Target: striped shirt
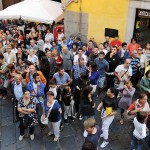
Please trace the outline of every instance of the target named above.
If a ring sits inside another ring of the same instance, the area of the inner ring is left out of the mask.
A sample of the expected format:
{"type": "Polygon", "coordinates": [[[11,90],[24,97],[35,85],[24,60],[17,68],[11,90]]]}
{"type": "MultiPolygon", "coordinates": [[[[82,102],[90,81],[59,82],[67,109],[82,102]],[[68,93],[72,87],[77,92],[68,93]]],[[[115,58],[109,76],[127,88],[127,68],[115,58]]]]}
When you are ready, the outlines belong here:
{"type": "Polygon", "coordinates": [[[133,75],[137,73],[138,71],[138,66],[136,66],[140,63],[140,59],[136,57],[137,58],[132,59],[134,58],[130,57],[131,61],[132,73],[133,75]]]}

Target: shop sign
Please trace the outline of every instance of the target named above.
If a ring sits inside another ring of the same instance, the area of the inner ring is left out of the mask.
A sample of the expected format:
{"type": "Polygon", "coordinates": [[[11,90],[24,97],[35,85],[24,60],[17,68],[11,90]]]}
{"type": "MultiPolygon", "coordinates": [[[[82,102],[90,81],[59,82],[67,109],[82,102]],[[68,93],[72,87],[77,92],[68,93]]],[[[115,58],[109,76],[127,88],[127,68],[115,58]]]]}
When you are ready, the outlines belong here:
{"type": "Polygon", "coordinates": [[[138,10],[138,16],[141,18],[150,18],[150,10],[138,10]]]}

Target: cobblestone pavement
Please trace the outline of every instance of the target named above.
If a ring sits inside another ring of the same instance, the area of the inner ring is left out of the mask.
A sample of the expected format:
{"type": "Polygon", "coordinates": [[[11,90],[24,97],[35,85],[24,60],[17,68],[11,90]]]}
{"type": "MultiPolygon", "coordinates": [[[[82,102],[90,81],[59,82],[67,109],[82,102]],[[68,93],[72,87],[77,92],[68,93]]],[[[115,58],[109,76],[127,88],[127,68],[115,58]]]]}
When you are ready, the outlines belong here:
{"type": "MultiPolygon", "coordinates": [[[[35,127],[35,138],[32,142],[29,137],[28,132],[27,133],[23,141],[20,142],[18,139],[19,135],[19,129],[18,127],[19,123],[13,123],[13,119],[12,114],[13,111],[11,99],[6,99],[8,100],[0,100],[0,143],[1,145],[0,150],[81,150],[81,146],[84,141],[82,134],[83,134],[83,129],[82,122],[77,119],[73,122],[70,122],[67,126],[66,124],[64,129],[61,133],[60,141],[58,142],[54,142],[52,141],[52,137],[48,137],[46,133],[49,132],[47,128],[42,131],[41,131],[39,127],[35,127]]],[[[131,133],[132,124],[126,121],[124,125],[120,125],[118,121],[119,119],[119,114],[118,114],[113,122],[110,127],[109,145],[105,148],[102,150],[129,150],[131,136],[132,132],[131,133]]],[[[99,114],[96,115],[97,124],[101,126],[101,122],[99,116],[99,114]]],[[[146,141],[143,150],[148,150],[146,141]]],[[[102,141],[101,139],[100,144],[102,141]]]]}

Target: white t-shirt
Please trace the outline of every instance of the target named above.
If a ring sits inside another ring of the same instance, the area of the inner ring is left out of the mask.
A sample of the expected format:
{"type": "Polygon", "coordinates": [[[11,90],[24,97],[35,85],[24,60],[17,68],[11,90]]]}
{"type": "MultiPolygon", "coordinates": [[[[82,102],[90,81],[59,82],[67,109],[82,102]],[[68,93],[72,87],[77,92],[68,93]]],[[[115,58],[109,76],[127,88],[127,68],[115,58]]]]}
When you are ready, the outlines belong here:
{"type": "Polygon", "coordinates": [[[135,116],[134,120],[134,124],[135,130],[134,128],[133,135],[138,139],[142,139],[146,137],[146,128],[147,128],[145,123],[141,124],[143,123],[138,122],[137,118],[135,116]]]}
{"type": "MultiPolygon", "coordinates": [[[[78,64],[78,60],[79,58],[78,54],[74,56],[74,63],[77,64],[78,64]]],[[[87,63],[87,56],[83,54],[82,57],[84,59],[84,63],[87,63]]]]}
{"type": "Polygon", "coordinates": [[[127,79],[128,81],[128,78],[132,76],[132,69],[130,66],[129,69],[125,68],[124,69],[124,65],[120,65],[116,67],[115,72],[117,72],[120,77],[122,77],[122,79],[126,81],[127,79]],[[127,72],[127,70],[128,70],[128,71],[127,72]],[[125,74],[125,72],[126,72],[126,73],[125,74]]]}
{"type": "Polygon", "coordinates": [[[62,41],[62,39],[64,36],[64,34],[62,33],[60,34],[58,34],[58,41],[62,41]]]}
{"type": "Polygon", "coordinates": [[[125,81],[127,81],[129,78],[130,77],[132,76],[132,69],[130,66],[129,69],[125,68],[124,69],[124,65],[120,65],[116,67],[115,72],[117,72],[119,76],[120,77],[124,80],[122,81],[120,81],[119,84],[118,89],[122,89],[124,85],[125,81]]]}
{"type": "Polygon", "coordinates": [[[29,54],[27,60],[28,60],[33,63],[35,64],[33,65],[36,65],[38,61],[38,57],[35,55],[32,56],[32,58],[29,54]]]}
{"type": "Polygon", "coordinates": [[[54,94],[55,99],[57,96],[57,89],[55,88],[49,88],[49,91],[52,91],[54,94]]]}
{"type": "Polygon", "coordinates": [[[50,50],[52,46],[49,42],[49,44],[45,43],[44,45],[43,52],[45,52],[45,49],[48,48],[50,50]]]}
{"type": "Polygon", "coordinates": [[[11,52],[18,53],[18,50],[15,48],[11,50],[11,52]]]}
{"type": "Polygon", "coordinates": [[[45,35],[45,39],[47,39],[51,41],[54,41],[54,35],[52,33],[48,33],[45,35]]]}

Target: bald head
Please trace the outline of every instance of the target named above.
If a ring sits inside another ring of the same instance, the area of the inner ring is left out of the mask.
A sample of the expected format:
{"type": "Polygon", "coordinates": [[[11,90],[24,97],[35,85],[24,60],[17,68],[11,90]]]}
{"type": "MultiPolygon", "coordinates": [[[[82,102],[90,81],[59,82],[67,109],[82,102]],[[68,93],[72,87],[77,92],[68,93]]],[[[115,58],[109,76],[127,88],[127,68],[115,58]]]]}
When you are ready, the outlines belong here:
{"type": "Polygon", "coordinates": [[[63,53],[67,54],[66,53],[68,52],[68,48],[69,47],[65,46],[63,48],[63,53]]]}
{"type": "Polygon", "coordinates": [[[124,66],[125,68],[129,68],[131,61],[131,59],[127,58],[124,62],[124,66]]]}
{"type": "Polygon", "coordinates": [[[15,76],[15,80],[16,84],[20,84],[22,80],[22,78],[21,74],[16,74],[15,76]]]}

